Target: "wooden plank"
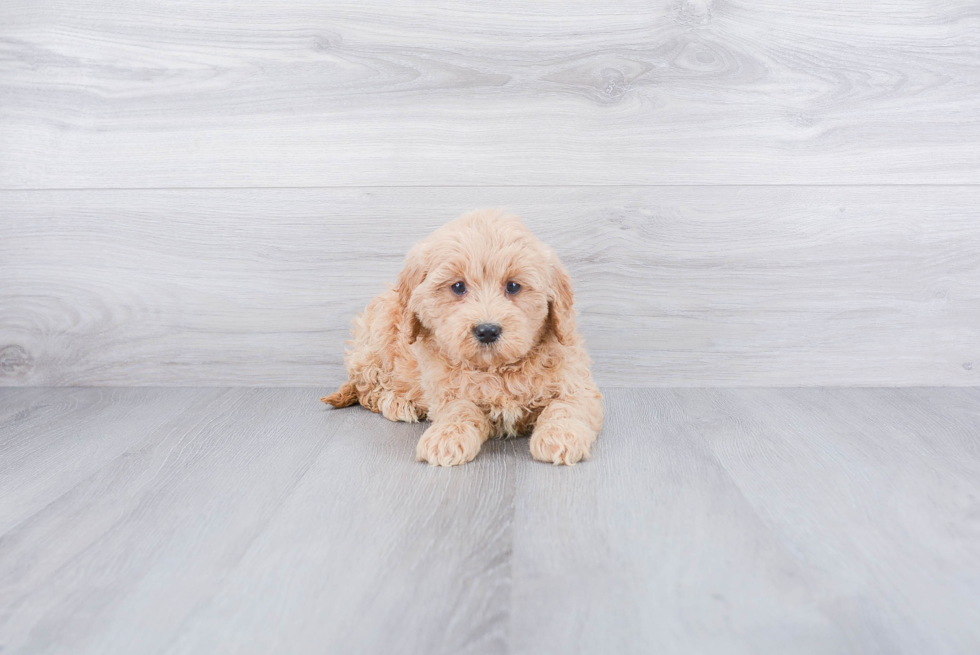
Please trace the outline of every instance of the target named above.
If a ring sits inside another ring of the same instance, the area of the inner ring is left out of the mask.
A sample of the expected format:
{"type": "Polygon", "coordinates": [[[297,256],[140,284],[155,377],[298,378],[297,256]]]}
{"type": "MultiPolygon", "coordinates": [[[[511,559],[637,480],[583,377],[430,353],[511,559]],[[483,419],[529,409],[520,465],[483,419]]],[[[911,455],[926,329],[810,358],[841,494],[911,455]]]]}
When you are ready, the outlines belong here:
{"type": "Polygon", "coordinates": [[[9,406],[17,411],[0,422],[0,515],[0,537],[68,492],[141,441],[147,432],[167,424],[202,398],[207,402],[219,394],[219,390],[134,390],[101,388],[63,390],[30,390],[30,396],[18,402],[6,393],[0,398],[0,415],[6,414],[9,406]]]}
{"type": "Polygon", "coordinates": [[[976,529],[976,499],[979,495],[976,390],[793,389],[689,390],[607,390],[609,420],[591,461],[570,471],[531,467],[518,478],[513,574],[512,645],[514,652],[618,653],[771,653],[804,652],[973,653],[980,649],[980,533],[976,529]]]}
{"type": "MultiPolygon", "coordinates": [[[[604,389],[609,417],[591,461],[567,469],[532,462],[525,439],[492,443],[472,464],[446,471],[413,462],[414,443],[424,426],[391,423],[362,409],[330,410],[315,402],[322,389],[202,390],[3,390],[0,407],[34,400],[61,410],[39,409],[50,434],[36,438],[39,458],[10,460],[4,476],[29,472],[56,450],[44,447],[59,426],[96,432],[101,421],[108,440],[122,444],[115,457],[0,535],[0,646],[5,652],[166,653],[231,652],[622,653],[973,653],[980,644],[980,535],[975,528],[975,500],[980,493],[978,389],[604,389]],[[160,422],[160,408],[145,412],[145,427],[134,440],[117,427],[149,398],[171,404],[182,394],[196,394],[197,401],[160,422]]],[[[87,439],[70,440],[80,459],[92,459],[87,439]]]]}
{"type": "MultiPolygon", "coordinates": [[[[156,429],[148,425],[143,440],[0,539],[0,646],[12,652],[69,651],[76,653],[147,652],[323,652],[502,652],[509,599],[508,563],[514,486],[511,444],[494,443],[474,466],[448,472],[414,462],[414,445],[421,426],[391,423],[360,408],[331,412],[316,400],[324,390],[230,390],[182,413],[181,420],[156,429]]],[[[149,391],[127,390],[129,397],[149,391]]]]}
{"type": "Polygon", "coordinates": [[[762,520],[800,560],[806,562],[816,584],[837,592],[822,599],[821,609],[843,629],[856,652],[920,653],[968,653],[980,651],[980,533],[976,528],[976,500],[980,495],[980,456],[975,439],[980,430],[976,390],[817,389],[801,390],[746,389],[707,392],[682,398],[683,419],[696,427],[762,520]]]}
{"type": "MultiPolygon", "coordinates": [[[[4,448],[8,438],[8,431],[12,425],[32,415],[46,400],[46,395],[35,388],[27,387],[5,387],[0,394],[0,430],[4,430],[0,439],[0,449],[4,448]]],[[[55,389],[50,389],[49,393],[53,398],[61,392],[55,389]]]]}
{"type": "Polygon", "coordinates": [[[526,442],[489,442],[472,466],[443,470],[415,462],[414,448],[424,426],[391,423],[360,408],[324,412],[329,420],[347,420],[350,427],[332,436],[329,445],[219,589],[185,624],[163,652],[170,653],[230,652],[497,653],[507,653],[511,580],[510,570],[516,465],[514,459],[529,459],[526,442]]]}
{"type": "Polygon", "coordinates": [[[980,86],[976,3],[972,0],[887,0],[871,3],[828,3],[824,0],[732,1],[688,0],[552,3],[503,2],[472,9],[429,0],[408,4],[385,0],[335,2],[256,0],[231,5],[150,0],[128,3],[7,0],[0,9],[3,56],[0,72],[0,188],[329,186],[342,185],[779,184],[979,183],[980,179],[980,86]]]}
{"type": "Polygon", "coordinates": [[[807,567],[767,529],[699,436],[697,428],[678,410],[679,399],[699,398],[700,390],[606,390],[607,420],[591,461],[571,469],[528,466],[518,478],[513,571],[512,650],[518,653],[715,653],[843,653],[846,635],[819,605],[822,590],[815,586],[807,567]]]}
{"type": "MultiPolygon", "coordinates": [[[[191,612],[238,559],[325,443],[329,430],[311,411],[303,412],[302,398],[284,404],[289,392],[242,391],[221,393],[195,391],[202,402],[190,404],[178,419],[161,425],[145,418],[145,428],[134,441],[105,422],[106,440],[117,444],[118,456],[6,533],[0,541],[3,589],[0,599],[0,643],[9,651],[134,652],[160,651],[159,636],[166,636],[191,612]]],[[[177,390],[118,390],[122,410],[137,396],[171,397],[177,390]]],[[[66,413],[55,425],[72,426],[73,413],[66,413]]],[[[307,391],[308,407],[315,407],[314,393],[307,391]]],[[[102,411],[107,415],[117,410],[111,405],[102,411]]],[[[80,456],[85,454],[80,442],[75,442],[80,456]]]]}
{"type": "Polygon", "coordinates": [[[595,361],[600,384],[640,386],[753,385],[980,385],[980,187],[681,187],[603,189],[599,188],[514,188],[71,191],[0,191],[6,214],[0,228],[0,351],[8,353],[0,370],[0,385],[330,385],[343,380],[342,353],[351,318],[397,274],[405,251],[421,236],[467,209],[504,205],[523,215],[530,226],[558,251],[575,278],[580,324],[595,361]]]}

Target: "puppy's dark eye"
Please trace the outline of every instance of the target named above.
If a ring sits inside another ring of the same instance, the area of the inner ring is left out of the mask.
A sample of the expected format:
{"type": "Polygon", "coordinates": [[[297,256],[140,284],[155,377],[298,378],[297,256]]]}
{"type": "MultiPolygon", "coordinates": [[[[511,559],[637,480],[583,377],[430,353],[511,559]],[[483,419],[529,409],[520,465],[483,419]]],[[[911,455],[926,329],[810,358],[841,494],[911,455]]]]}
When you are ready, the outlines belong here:
{"type": "Polygon", "coordinates": [[[455,283],[451,286],[452,292],[457,295],[464,295],[466,292],[466,286],[463,281],[459,281],[455,283]]]}
{"type": "Polygon", "coordinates": [[[521,285],[513,281],[508,281],[506,285],[506,292],[512,295],[517,293],[521,290],[521,285]]]}

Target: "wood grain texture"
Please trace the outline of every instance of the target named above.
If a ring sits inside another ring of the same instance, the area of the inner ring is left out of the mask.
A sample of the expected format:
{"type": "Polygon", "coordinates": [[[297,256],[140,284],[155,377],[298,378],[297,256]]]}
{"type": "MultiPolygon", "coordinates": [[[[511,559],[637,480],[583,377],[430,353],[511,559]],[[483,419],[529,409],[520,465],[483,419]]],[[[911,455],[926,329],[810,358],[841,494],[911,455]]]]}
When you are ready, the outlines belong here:
{"type": "Polygon", "coordinates": [[[394,279],[410,244],[442,223],[475,206],[506,206],[523,215],[530,226],[558,251],[574,277],[580,321],[601,384],[630,386],[765,385],[980,385],[980,187],[752,187],[568,188],[488,188],[264,190],[0,191],[0,232],[0,385],[143,385],[248,386],[338,384],[343,379],[342,352],[352,316],[394,279]]]}
{"type": "Polygon", "coordinates": [[[980,647],[980,530],[976,519],[980,489],[980,389],[604,389],[609,418],[591,461],[568,469],[531,462],[526,440],[493,443],[470,465],[445,471],[413,462],[413,446],[423,426],[390,423],[359,408],[328,410],[315,401],[323,389],[1,389],[0,509],[15,507],[7,491],[58,461],[67,443],[87,470],[20,519],[0,525],[0,645],[5,653],[323,653],[787,653],[974,654],[980,647]],[[104,448],[93,449],[93,438],[70,439],[78,425],[86,435],[103,434],[104,448]]]}
{"type": "Polygon", "coordinates": [[[392,423],[360,408],[347,412],[316,408],[308,391],[297,390],[282,398],[285,411],[300,411],[334,427],[323,452],[271,521],[204,606],[187,619],[163,652],[170,654],[211,652],[370,653],[506,653],[510,612],[512,522],[518,443],[489,443],[474,468],[439,469],[415,462],[415,445],[424,427],[392,423]]]}
{"type": "Polygon", "coordinates": [[[610,420],[589,464],[570,471],[529,470],[519,481],[514,520],[514,652],[735,653],[973,653],[980,649],[980,528],[977,500],[980,496],[979,389],[686,389],[606,392],[610,420]]]}
{"type": "Polygon", "coordinates": [[[821,610],[839,625],[856,652],[926,652],[967,653],[980,651],[980,504],[980,464],[975,437],[980,433],[980,390],[941,391],[933,389],[885,390],[870,389],[746,390],[680,395],[686,423],[694,425],[764,522],[799,560],[807,561],[817,586],[835,591],[821,596],[821,610]]]}
{"type": "MultiPolygon", "coordinates": [[[[133,417],[140,400],[157,393],[161,403],[191,390],[36,391],[67,400],[81,394],[100,403],[60,403],[46,414],[43,432],[23,441],[35,460],[44,461],[50,442],[73,434],[77,419],[101,410],[116,456],[65,489],[55,502],[34,505],[28,519],[0,525],[0,646],[6,652],[132,653],[137,652],[414,652],[438,653],[503,652],[509,589],[510,520],[514,494],[512,444],[494,443],[475,466],[447,472],[417,464],[412,453],[421,427],[389,423],[365,411],[328,412],[317,399],[323,390],[245,390],[196,393],[210,397],[204,405],[190,401],[163,427],[150,415],[144,431],[118,431],[116,414],[133,417]]],[[[8,463],[23,478],[37,472],[38,465],[8,463]]],[[[78,457],[87,464],[93,457],[79,444],[78,457]]],[[[7,444],[1,443],[0,460],[7,463],[7,444]]],[[[3,494],[3,506],[17,499],[3,494]]]]}
{"type": "MultiPolygon", "coordinates": [[[[590,462],[570,470],[530,466],[518,480],[514,533],[512,640],[514,653],[833,653],[846,652],[844,634],[818,605],[819,593],[806,562],[801,562],[770,532],[701,439],[697,426],[679,413],[671,390],[618,390],[606,392],[607,420],[590,462]]],[[[683,399],[699,397],[699,389],[676,393],[683,399]]]]}
{"type": "Polygon", "coordinates": [[[0,182],[3,188],[334,186],[339,185],[763,184],[980,183],[980,10],[974,0],[891,0],[857,3],[797,0],[767,2],[694,0],[548,3],[517,1],[465,6],[435,0],[407,3],[377,0],[345,2],[254,0],[233,3],[148,0],[127,3],[6,0],[0,8],[0,182]]]}
{"type": "Polygon", "coordinates": [[[32,395],[29,402],[5,401],[4,405],[16,411],[0,420],[0,496],[5,500],[0,506],[0,533],[6,531],[62,496],[142,439],[145,432],[161,427],[198,398],[200,402],[210,403],[219,390],[200,390],[196,393],[185,389],[136,391],[132,392],[114,389],[76,389],[68,393],[52,391],[32,395]],[[66,415],[72,416],[70,426],[60,419],[66,415]]]}

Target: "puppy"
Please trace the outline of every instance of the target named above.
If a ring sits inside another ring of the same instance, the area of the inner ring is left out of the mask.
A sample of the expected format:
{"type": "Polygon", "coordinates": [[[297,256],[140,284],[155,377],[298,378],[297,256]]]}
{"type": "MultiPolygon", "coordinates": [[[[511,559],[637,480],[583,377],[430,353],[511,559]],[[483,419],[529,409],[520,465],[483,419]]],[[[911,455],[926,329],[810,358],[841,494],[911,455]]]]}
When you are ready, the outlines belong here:
{"type": "Polygon", "coordinates": [[[590,374],[590,361],[574,323],[573,296],[570,278],[552,249],[539,242],[518,217],[493,210],[473,211],[443,226],[411,249],[394,288],[376,297],[354,321],[346,358],[349,380],[323,401],[337,408],[359,403],[391,420],[413,422],[428,418],[432,422],[417,444],[416,459],[438,466],[458,465],[474,460],[487,438],[530,435],[530,452],[539,461],[572,465],[587,457],[603,421],[602,398],[590,374]]]}

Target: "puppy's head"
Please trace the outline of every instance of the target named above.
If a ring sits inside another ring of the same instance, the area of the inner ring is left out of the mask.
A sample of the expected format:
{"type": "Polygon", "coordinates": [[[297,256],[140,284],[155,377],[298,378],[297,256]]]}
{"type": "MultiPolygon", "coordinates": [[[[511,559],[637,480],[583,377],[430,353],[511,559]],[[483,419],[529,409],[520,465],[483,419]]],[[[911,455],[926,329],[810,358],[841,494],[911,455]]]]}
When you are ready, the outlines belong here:
{"type": "Polygon", "coordinates": [[[573,297],[570,279],[553,251],[536,239],[517,217],[491,210],[473,212],[449,223],[415,246],[409,253],[396,287],[403,313],[400,329],[413,343],[420,333],[449,361],[464,362],[480,367],[512,363],[522,359],[541,339],[554,338],[563,343],[569,343],[574,334],[573,297]]]}

